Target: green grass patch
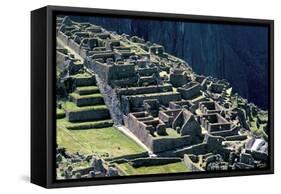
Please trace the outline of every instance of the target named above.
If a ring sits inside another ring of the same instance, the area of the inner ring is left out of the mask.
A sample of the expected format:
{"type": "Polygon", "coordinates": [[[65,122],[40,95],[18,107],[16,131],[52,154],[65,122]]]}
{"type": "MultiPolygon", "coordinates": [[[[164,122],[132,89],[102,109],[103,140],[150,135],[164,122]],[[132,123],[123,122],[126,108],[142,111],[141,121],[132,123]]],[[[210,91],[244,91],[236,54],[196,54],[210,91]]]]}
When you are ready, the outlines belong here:
{"type": "Polygon", "coordinates": [[[189,172],[189,171],[183,162],[178,162],[169,164],[153,166],[146,167],[142,167],[136,168],[132,167],[129,163],[118,164],[117,166],[126,174],[123,175],[134,175],[153,174],[157,174],[170,173],[189,172]]]}
{"type": "Polygon", "coordinates": [[[103,98],[103,96],[99,93],[90,94],[86,95],[80,95],[77,93],[72,93],[68,95],[70,95],[70,96],[76,99],[80,99],[91,98],[103,98]]]}
{"type": "Polygon", "coordinates": [[[144,152],[145,150],[135,142],[124,134],[114,127],[103,128],[97,129],[73,130],[69,130],[65,128],[66,120],[64,119],[60,120],[57,120],[57,144],[62,147],[65,147],[68,151],[73,153],[78,152],[82,153],[86,155],[91,154],[95,154],[102,157],[106,155],[109,157],[116,157],[129,154],[134,154],[144,152]]]}

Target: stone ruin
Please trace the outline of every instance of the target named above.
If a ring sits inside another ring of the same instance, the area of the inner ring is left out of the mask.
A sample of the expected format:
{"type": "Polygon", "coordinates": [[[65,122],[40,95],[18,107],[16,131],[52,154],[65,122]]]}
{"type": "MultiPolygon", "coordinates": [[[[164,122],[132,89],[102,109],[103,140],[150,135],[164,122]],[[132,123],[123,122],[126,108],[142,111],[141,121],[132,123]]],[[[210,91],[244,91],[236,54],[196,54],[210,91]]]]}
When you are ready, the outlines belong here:
{"type": "MultiPolygon", "coordinates": [[[[162,45],[154,44],[137,37],[124,34],[120,35],[111,32],[99,26],[89,23],[81,23],[72,21],[68,16],[57,20],[57,38],[73,50],[83,61],[78,61],[63,48],[57,48],[57,61],[68,68],[67,72],[61,73],[65,77],[70,76],[84,68],[100,81],[98,87],[107,88],[100,91],[109,98],[117,101],[118,106],[113,105],[113,100],[106,100],[105,104],[109,108],[110,116],[97,113],[105,118],[116,117],[122,118],[115,122],[115,124],[127,128],[158,158],[164,157],[168,160],[177,157],[184,161],[188,169],[192,171],[219,170],[261,168],[267,166],[267,130],[268,124],[267,111],[262,110],[237,94],[232,94],[232,88],[226,80],[219,80],[210,76],[197,75],[185,61],[167,53],[162,45]]],[[[94,103],[89,99],[79,101],[77,96],[73,95],[73,100],[77,106],[94,103]]],[[[92,119],[93,112],[76,113],[79,120],[84,116],[92,119]]],[[[116,175],[115,171],[110,168],[106,171],[116,175]]],[[[89,173],[95,174],[95,169],[89,173]]],[[[77,117],[71,117],[68,113],[69,119],[77,117]]]]}
{"type": "Polygon", "coordinates": [[[118,170],[114,166],[110,166],[106,165],[105,161],[98,157],[93,155],[88,155],[86,156],[82,154],[78,153],[71,154],[61,147],[58,147],[56,151],[56,158],[57,172],[58,170],[57,177],[59,179],[69,179],[90,178],[98,177],[111,176],[109,177],[115,176],[119,176],[118,170]],[[85,163],[89,166],[85,168],[83,168],[79,167],[85,165],[85,163]]]}

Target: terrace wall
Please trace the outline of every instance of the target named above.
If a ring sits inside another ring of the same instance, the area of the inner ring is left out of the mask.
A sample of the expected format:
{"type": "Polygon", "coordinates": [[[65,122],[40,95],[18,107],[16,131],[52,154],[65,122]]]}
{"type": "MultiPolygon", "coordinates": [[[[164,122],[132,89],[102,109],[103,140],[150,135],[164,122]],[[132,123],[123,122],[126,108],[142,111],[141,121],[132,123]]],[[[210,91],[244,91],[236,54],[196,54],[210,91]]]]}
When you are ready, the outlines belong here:
{"type": "Polygon", "coordinates": [[[127,88],[117,89],[117,94],[120,95],[132,95],[143,94],[154,93],[158,93],[166,91],[172,91],[172,86],[170,84],[168,85],[155,86],[139,87],[133,87],[127,88]]]}
{"type": "Polygon", "coordinates": [[[193,97],[197,96],[201,94],[200,91],[201,87],[199,83],[195,85],[194,85],[189,88],[187,88],[179,87],[177,90],[181,95],[183,99],[189,99],[193,97]]]}
{"type": "Polygon", "coordinates": [[[173,158],[163,157],[159,158],[138,158],[130,161],[131,165],[136,168],[144,166],[148,166],[163,165],[172,163],[181,162],[181,158],[173,158]]]}
{"type": "Polygon", "coordinates": [[[72,122],[86,121],[97,120],[102,120],[108,118],[110,118],[109,111],[106,109],[97,109],[95,110],[91,110],[77,111],[67,111],[66,109],[66,115],[69,121],[72,122]]]}

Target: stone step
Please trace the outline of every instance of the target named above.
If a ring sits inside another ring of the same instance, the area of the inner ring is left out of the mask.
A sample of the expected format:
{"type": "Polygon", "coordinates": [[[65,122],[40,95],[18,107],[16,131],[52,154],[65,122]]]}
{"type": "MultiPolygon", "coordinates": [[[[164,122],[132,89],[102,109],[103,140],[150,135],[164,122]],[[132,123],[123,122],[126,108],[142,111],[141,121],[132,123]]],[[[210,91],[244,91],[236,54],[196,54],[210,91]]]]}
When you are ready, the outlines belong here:
{"type": "Polygon", "coordinates": [[[86,95],[80,95],[77,93],[71,93],[70,95],[69,93],[70,99],[70,100],[76,104],[76,105],[80,107],[84,106],[97,105],[103,105],[104,103],[103,96],[99,93],[90,94],[86,95]]]}
{"type": "Polygon", "coordinates": [[[94,86],[96,85],[96,81],[95,76],[88,73],[83,73],[74,75],[71,76],[74,81],[74,84],[77,86],[94,86]]]}
{"type": "Polygon", "coordinates": [[[100,89],[96,86],[79,86],[81,87],[76,87],[76,88],[75,92],[79,94],[80,95],[86,95],[100,93],[99,90],[100,89]]]}
{"type": "Polygon", "coordinates": [[[88,106],[80,107],[75,104],[76,103],[70,102],[66,102],[64,106],[64,109],[66,113],[66,116],[69,122],[77,122],[90,121],[94,121],[105,120],[110,119],[110,115],[108,110],[106,106],[104,105],[88,106]]]}
{"type": "Polygon", "coordinates": [[[114,123],[113,122],[110,118],[109,120],[104,120],[94,121],[86,122],[72,123],[66,126],[67,129],[72,130],[76,130],[91,129],[104,128],[108,127],[112,127],[114,123]]]}

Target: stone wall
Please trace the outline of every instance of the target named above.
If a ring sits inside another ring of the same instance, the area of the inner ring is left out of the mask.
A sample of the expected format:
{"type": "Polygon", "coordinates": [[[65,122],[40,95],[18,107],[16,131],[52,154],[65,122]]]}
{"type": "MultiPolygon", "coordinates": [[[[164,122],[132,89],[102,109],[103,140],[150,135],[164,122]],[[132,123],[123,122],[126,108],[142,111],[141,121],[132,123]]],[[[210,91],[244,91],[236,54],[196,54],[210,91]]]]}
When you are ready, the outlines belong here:
{"type": "MultiPolygon", "coordinates": [[[[153,137],[152,136],[149,131],[148,129],[147,131],[146,125],[138,121],[136,117],[134,116],[144,117],[144,115],[135,115],[129,114],[127,117],[127,126],[126,126],[133,134],[137,136],[140,141],[144,143],[147,147],[152,148],[153,137]]],[[[145,114],[144,111],[143,113],[139,113],[141,114],[145,114]]]]}
{"type": "Polygon", "coordinates": [[[226,130],[230,130],[231,128],[231,123],[229,122],[220,115],[217,113],[211,113],[213,114],[203,115],[200,120],[202,126],[209,132],[222,131],[226,130]]]}
{"type": "Polygon", "coordinates": [[[196,155],[205,154],[207,150],[208,152],[208,147],[207,143],[204,142],[199,144],[193,145],[192,146],[179,150],[178,150],[174,152],[177,156],[182,157],[185,155],[183,154],[192,154],[196,155]]]}
{"type": "Polygon", "coordinates": [[[234,136],[229,136],[225,137],[225,140],[228,141],[242,141],[247,139],[247,135],[232,135],[234,136]]]}
{"type": "Polygon", "coordinates": [[[196,84],[188,88],[180,87],[176,90],[182,95],[180,96],[184,99],[189,99],[193,97],[195,97],[201,94],[200,89],[201,91],[201,87],[199,83],[196,84]]]}
{"type": "Polygon", "coordinates": [[[109,158],[105,159],[105,161],[108,161],[114,163],[115,161],[122,160],[127,160],[125,161],[132,160],[138,158],[145,158],[149,156],[148,152],[146,151],[144,152],[143,152],[135,154],[125,155],[117,157],[109,158]]]}
{"type": "Polygon", "coordinates": [[[107,59],[112,59],[113,61],[115,60],[115,56],[113,52],[106,50],[104,51],[94,51],[92,55],[90,55],[91,58],[95,60],[101,60],[102,62],[106,62],[107,59]]]}
{"type": "Polygon", "coordinates": [[[163,165],[172,163],[181,162],[181,158],[173,157],[175,158],[162,157],[158,157],[156,158],[138,158],[130,161],[130,163],[133,167],[137,168],[139,167],[148,166],[163,165]]]}
{"type": "Polygon", "coordinates": [[[116,80],[111,80],[110,83],[113,87],[122,87],[135,86],[138,80],[138,77],[136,76],[132,77],[129,77],[124,79],[116,80]]]}
{"type": "Polygon", "coordinates": [[[80,124],[82,123],[74,123],[76,124],[72,123],[71,125],[66,126],[67,129],[72,130],[76,130],[93,129],[104,128],[113,126],[113,122],[109,120],[102,120],[100,121],[91,122],[84,124],[85,123],[80,124]]]}
{"type": "Polygon", "coordinates": [[[210,87],[210,90],[215,93],[221,93],[223,90],[225,86],[224,84],[220,84],[212,83],[210,87]]]}
{"type": "Polygon", "coordinates": [[[211,124],[209,123],[207,130],[208,128],[208,132],[212,132],[221,131],[230,130],[231,126],[231,123],[219,123],[211,124]]]}
{"type": "Polygon", "coordinates": [[[205,114],[220,113],[222,111],[222,107],[220,107],[220,106],[217,102],[209,101],[205,101],[203,102],[199,102],[199,107],[203,114],[205,114]]]}
{"type": "Polygon", "coordinates": [[[126,123],[127,125],[126,127],[133,133],[148,147],[155,153],[174,149],[180,147],[189,145],[193,142],[191,136],[185,135],[187,136],[175,137],[164,136],[158,137],[152,137],[154,136],[150,133],[155,131],[155,126],[144,124],[150,121],[139,121],[143,118],[146,118],[148,113],[144,112],[139,112],[141,113],[128,114],[126,123]]]}
{"type": "Polygon", "coordinates": [[[74,84],[77,86],[84,86],[95,85],[96,83],[95,76],[91,76],[93,77],[86,77],[74,78],[73,81],[74,79],[74,84]]]}
{"type": "Polygon", "coordinates": [[[229,130],[224,130],[220,131],[210,132],[211,135],[215,136],[219,136],[223,137],[232,136],[238,134],[239,128],[240,127],[236,126],[234,127],[229,130]]]}
{"type": "Polygon", "coordinates": [[[84,106],[93,105],[104,104],[104,101],[102,96],[96,97],[89,97],[87,98],[82,96],[82,97],[70,94],[70,100],[76,104],[78,106],[84,106]]]}
{"type": "Polygon", "coordinates": [[[188,110],[194,114],[195,114],[196,108],[197,110],[197,105],[192,102],[193,101],[187,100],[183,100],[179,101],[174,101],[169,103],[169,108],[172,109],[177,109],[184,108],[188,110]]]}
{"type": "Polygon", "coordinates": [[[126,97],[128,100],[131,106],[131,108],[138,107],[142,107],[143,105],[143,101],[145,100],[152,99],[156,99],[158,100],[160,104],[167,106],[168,106],[170,101],[177,101],[181,99],[181,97],[179,93],[175,92],[167,92],[163,93],[158,93],[148,94],[144,94],[129,96],[126,97]]]}
{"type": "Polygon", "coordinates": [[[138,68],[137,71],[138,72],[140,76],[150,76],[155,73],[158,73],[158,68],[156,67],[153,67],[149,68],[138,68]]]}
{"type": "Polygon", "coordinates": [[[104,82],[112,86],[114,85],[118,85],[117,81],[120,81],[119,85],[124,85],[133,81],[135,84],[137,81],[137,77],[135,72],[135,68],[134,64],[120,64],[120,65],[113,63],[112,64],[100,62],[96,60],[92,60],[87,62],[87,67],[95,71],[104,82]],[[126,83],[123,84],[121,83],[122,81],[126,83]]]}
{"type": "Polygon", "coordinates": [[[151,148],[154,153],[166,151],[185,146],[191,145],[192,141],[192,137],[188,135],[184,136],[178,137],[167,137],[157,138],[153,139],[153,144],[151,148]]]}
{"type": "Polygon", "coordinates": [[[119,64],[121,65],[116,64],[109,67],[108,76],[108,81],[111,80],[117,80],[126,78],[130,77],[134,77],[136,74],[135,69],[135,65],[133,64],[119,64]]]}
{"type": "Polygon", "coordinates": [[[177,115],[181,112],[181,109],[175,109],[171,110],[159,111],[159,116],[158,114],[159,119],[163,121],[166,125],[166,127],[172,127],[172,124],[177,115]]]}
{"type": "Polygon", "coordinates": [[[110,117],[109,113],[107,109],[94,109],[92,110],[88,110],[75,112],[73,111],[67,111],[66,109],[66,115],[69,121],[71,122],[86,121],[99,120],[103,120],[110,117]]]}
{"type": "Polygon", "coordinates": [[[141,87],[135,87],[125,88],[117,89],[117,91],[116,91],[118,95],[132,95],[143,94],[154,93],[158,93],[166,91],[172,91],[172,86],[169,84],[165,85],[163,85],[157,86],[158,85],[153,86],[141,87]]]}
{"type": "Polygon", "coordinates": [[[107,78],[108,65],[106,63],[98,62],[100,61],[90,60],[92,61],[88,61],[86,66],[90,69],[91,69],[98,74],[99,78],[103,80],[102,81],[106,82],[107,78]]]}
{"type": "Polygon", "coordinates": [[[187,83],[188,81],[188,77],[186,75],[180,74],[171,73],[170,76],[170,80],[171,84],[175,87],[179,87],[187,83]]]}

